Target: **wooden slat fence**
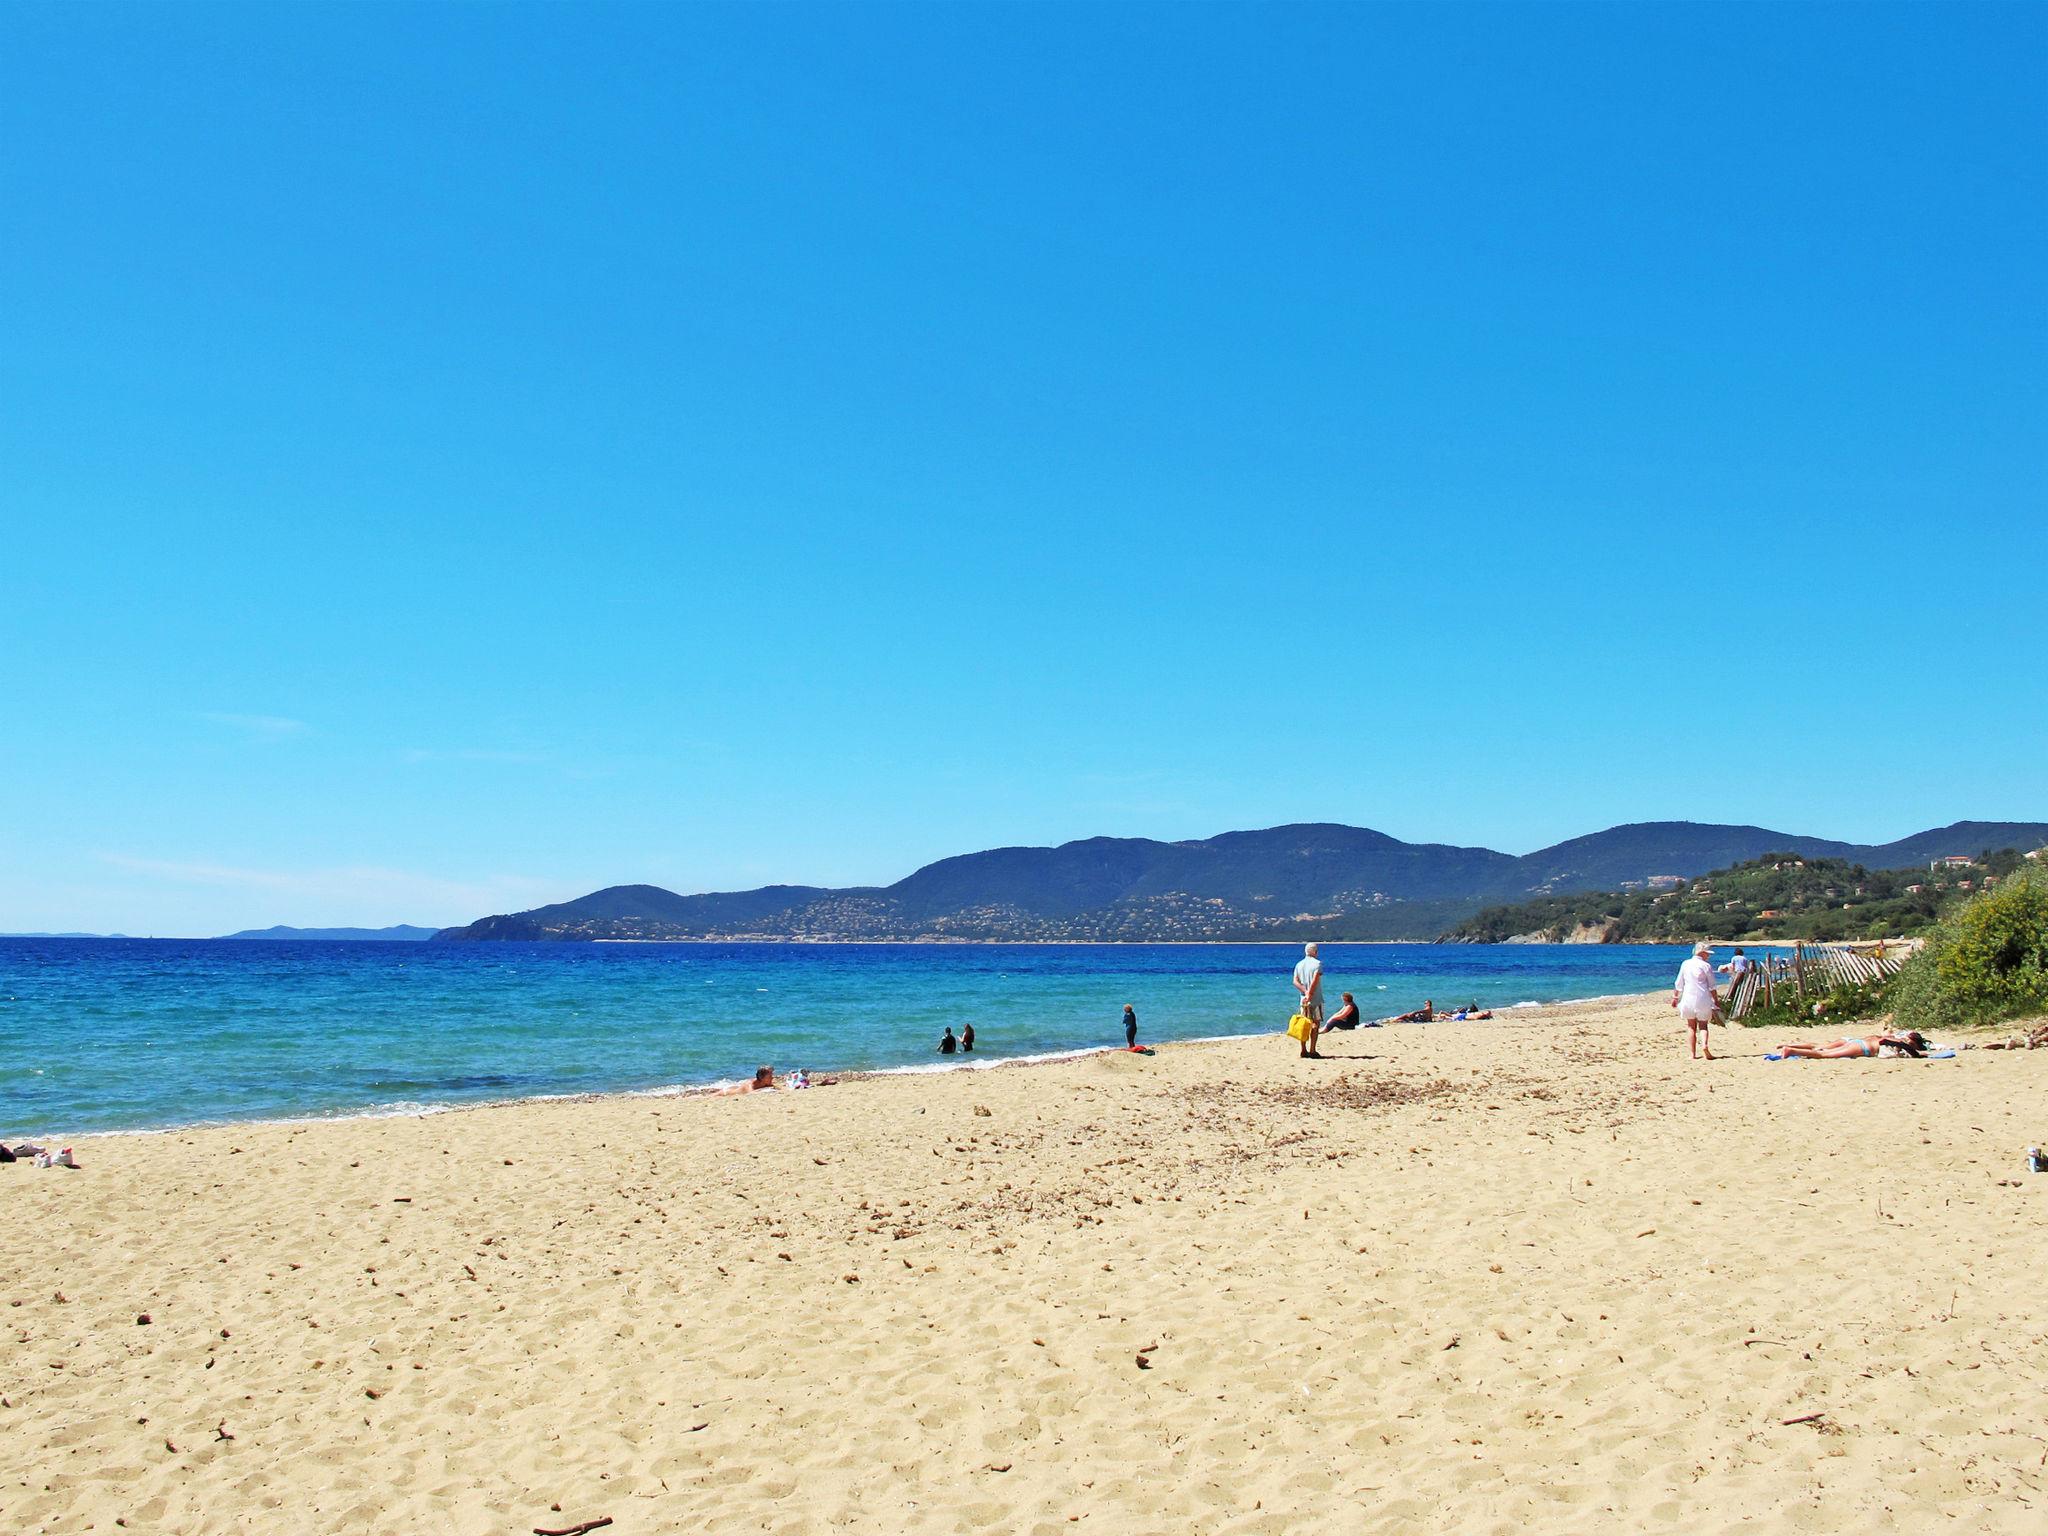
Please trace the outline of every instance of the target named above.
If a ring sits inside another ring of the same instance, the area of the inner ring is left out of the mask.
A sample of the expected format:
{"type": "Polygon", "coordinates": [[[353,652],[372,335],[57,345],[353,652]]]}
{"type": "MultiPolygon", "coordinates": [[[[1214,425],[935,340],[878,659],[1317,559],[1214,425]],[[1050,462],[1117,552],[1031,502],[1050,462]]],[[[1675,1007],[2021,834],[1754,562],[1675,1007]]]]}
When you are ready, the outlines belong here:
{"type": "Polygon", "coordinates": [[[1832,991],[1836,986],[1869,984],[1895,973],[1920,946],[1919,939],[1830,943],[1803,943],[1795,945],[1790,955],[1773,951],[1733,986],[1724,1016],[1738,1020],[1759,1006],[1770,1006],[1782,989],[1790,988],[1797,994],[1832,991]]]}

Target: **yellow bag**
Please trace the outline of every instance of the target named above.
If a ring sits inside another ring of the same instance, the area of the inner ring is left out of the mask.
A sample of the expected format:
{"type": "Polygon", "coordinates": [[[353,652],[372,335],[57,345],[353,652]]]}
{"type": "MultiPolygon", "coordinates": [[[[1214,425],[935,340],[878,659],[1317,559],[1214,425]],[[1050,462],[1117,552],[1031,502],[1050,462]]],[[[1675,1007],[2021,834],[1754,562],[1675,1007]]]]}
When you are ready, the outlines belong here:
{"type": "Polygon", "coordinates": [[[1306,1042],[1311,1030],[1311,1022],[1303,1013],[1296,1013],[1291,1017],[1287,1030],[1289,1037],[1299,1042],[1306,1042]]]}

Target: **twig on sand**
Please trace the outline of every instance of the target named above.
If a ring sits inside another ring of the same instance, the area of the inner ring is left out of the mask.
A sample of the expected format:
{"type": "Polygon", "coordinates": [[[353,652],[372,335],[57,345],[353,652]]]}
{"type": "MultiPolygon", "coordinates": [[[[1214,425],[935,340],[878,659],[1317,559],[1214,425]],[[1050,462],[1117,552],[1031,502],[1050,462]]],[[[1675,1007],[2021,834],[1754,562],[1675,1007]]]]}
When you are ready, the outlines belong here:
{"type": "Polygon", "coordinates": [[[1784,1426],[1818,1422],[1825,1417],[1824,1412],[1814,1412],[1807,1414],[1786,1419],[1779,1421],[1784,1426]]]}
{"type": "Polygon", "coordinates": [[[1758,1344],[1767,1344],[1782,1347],[1790,1347],[1786,1342],[1762,1337],[1752,1337],[1744,1340],[1742,1344],[1746,1347],[1758,1344]]]}
{"type": "Polygon", "coordinates": [[[613,1518],[607,1516],[560,1528],[534,1528],[534,1536],[584,1536],[588,1532],[612,1525],[613,1518]]]}

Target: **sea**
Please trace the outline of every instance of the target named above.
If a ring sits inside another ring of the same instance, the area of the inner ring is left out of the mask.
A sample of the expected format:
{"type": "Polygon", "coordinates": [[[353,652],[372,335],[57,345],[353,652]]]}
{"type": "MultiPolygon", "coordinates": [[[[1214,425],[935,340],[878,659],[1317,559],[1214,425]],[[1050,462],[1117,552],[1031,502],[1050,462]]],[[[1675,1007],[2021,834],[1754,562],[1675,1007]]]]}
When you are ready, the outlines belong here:
{"type": "MultiPolygon", "coordinates": [[[[420,1113],[485,1102],[603,1093],[666,1093],[738,1080],[760,1064],[814,1072],[963,1070],[1122,1045],[1121,1008],[1136,1007],[1142,1044],[1279,1031],[1292,1011],[1295,945],[867,945],[859,944],[311,942],[0,938],[0,1137],[42,1139],[256,1120],[420,1113]],[[939,1057],[935,1046],[945,1027],[972,1022],[978,1041],[972,1057],[939,1057]]],[[[1367,1018],[1473,1002],[1492,1009],[1666,987],[1686,952],[1678,946],[1481,946],[1323,945],[1329,1006],[1350,990],[1367,1018]]]]}

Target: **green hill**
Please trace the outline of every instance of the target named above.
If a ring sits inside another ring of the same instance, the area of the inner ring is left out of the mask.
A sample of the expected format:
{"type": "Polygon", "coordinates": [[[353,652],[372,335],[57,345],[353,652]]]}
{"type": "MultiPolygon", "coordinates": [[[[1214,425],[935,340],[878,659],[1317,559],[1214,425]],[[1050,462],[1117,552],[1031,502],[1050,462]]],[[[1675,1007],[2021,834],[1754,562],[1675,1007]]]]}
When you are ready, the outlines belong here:
{"type": "MultiPolygon", "coordinates": [[[[1487,905],[1625,888],[1659,876],[1690,878],[1780,849],[1790,858],[1849,860],[1884,868],[1907,862],[1895,850],[1923,846],[1955,854],[2016,840],[1992,835],[2010,824],[1962,822],[1873,848],[1744,826],[1656,821],[1618,826],[1519,856],[1482,848],[1406,842],[1375,830],[1333,824],[1300,824],[1173,842],[1134,838],[1090,838],[1053,847],[1008,847],[939,860],[889,885],[831,889],[796,885],[683,895],[651,885],[621,885],[530,911],[492,916],[439,935],[444,940],[740,939],[1124,941],[1428,939],[1487,905]]],[[[2030,824],[2028,847],[2048,839],[2048,824],[2030,824]]]]}
{"type": "Polygon", "coordinates": [[[1681,942],[1701,938],[1720,940],[1838,940],[1912,935],[1930,928],[1947,911],[2011,873],[2023,860],[2016,850],[1975,854],[1969,865],[1875,870],[1845,859],[1806,857],[1794,852],[1774,852],[1689,880],[1617,891],[1556,896],[1486,909],[1442,934],[1442,942],[1558,942],[1570,938],[1595,942],[1681,942]]]}

